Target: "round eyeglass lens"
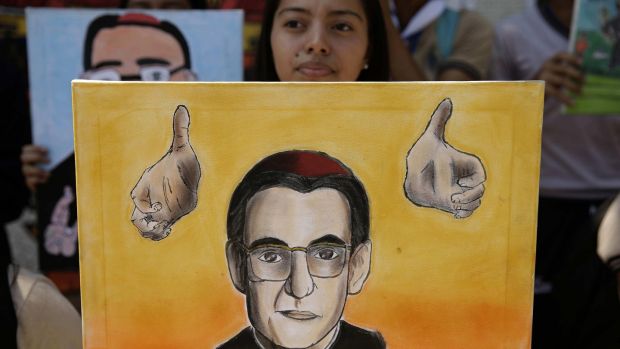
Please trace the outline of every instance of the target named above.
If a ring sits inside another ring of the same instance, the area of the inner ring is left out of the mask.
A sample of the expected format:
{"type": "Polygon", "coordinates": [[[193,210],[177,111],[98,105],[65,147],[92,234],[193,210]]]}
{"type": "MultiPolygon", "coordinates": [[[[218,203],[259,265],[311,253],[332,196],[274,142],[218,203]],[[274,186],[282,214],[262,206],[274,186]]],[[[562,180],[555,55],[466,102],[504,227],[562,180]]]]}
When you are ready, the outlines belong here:
{"type": "Polygon", "coordinates": [[[145,67],[141,68],[140,73],[142,81],[169,81],[170,77],[170,73],[168,69],[164,67],[154,66],[150,67],[145,67]]]}
{"type": "Polygon", "coordinates": [[[121,79],[120,75],[119,74],[116,70],[112,69],[102,69],[100,70],[94,71],[90,73],[87,75],[89,80],[93,80],[114,81],[120,81],[121,79]]]}

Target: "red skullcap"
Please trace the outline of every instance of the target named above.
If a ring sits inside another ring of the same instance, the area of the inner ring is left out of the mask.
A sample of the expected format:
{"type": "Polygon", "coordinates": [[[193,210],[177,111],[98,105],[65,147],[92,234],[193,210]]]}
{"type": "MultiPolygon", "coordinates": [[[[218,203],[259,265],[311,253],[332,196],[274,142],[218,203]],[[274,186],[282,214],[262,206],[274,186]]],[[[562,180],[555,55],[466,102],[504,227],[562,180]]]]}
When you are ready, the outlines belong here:
{"type": "Polygon", "coordinates": [[[118,23],[140,23],[152,25],[159,25],[160,21],[156,18],[152,16],[140,13],[128,13],[124,15],[123,15],[118,18],[118,23]]]}
{"type": "Polygon", "coordinates": [[[352,172],[337,160],[322,152],[293,150],[279,153],[270,156],[264,159],[254,167],[253,171],[262,172],[275,171],[291,173],[307,177],[321,177],[331,175],[343,175],[352,176],[352,172]]]}

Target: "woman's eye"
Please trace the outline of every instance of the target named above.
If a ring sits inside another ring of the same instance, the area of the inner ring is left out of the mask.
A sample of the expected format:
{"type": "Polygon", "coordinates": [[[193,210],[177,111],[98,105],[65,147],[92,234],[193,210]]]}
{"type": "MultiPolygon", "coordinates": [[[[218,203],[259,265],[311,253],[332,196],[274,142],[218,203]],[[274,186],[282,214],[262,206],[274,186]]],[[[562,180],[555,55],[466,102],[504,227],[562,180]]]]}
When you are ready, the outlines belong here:
{"type": "Polygon", "coordinates": [[[332,260],[338,257],[339,255],[334,249],[330,248],[324,248],[320,250],[315,252],[314,257],[319,259],[326,260],[332,260]]]}
{"type": "Polygon", "coordinates": [[[349,24],[345,23],[339,23],[335,25],[334,28],[335,29],[339,31],[346,31],[344,32],[352,31],[353,29],[349,24]]]}
{"type": "Polygon", "coordinates": [[[296,20],[288,20],[290,21],[286,21],[284,25],[285,27],[293,29],[298,29],[302,27],[302,23],[300,21],[296,20]]]}
{"type": "Polygon", "coordinates": [[[268,251],[263,253],[257,258],[261,261],[268,263],[276,263],[282,260],[282,256],[279,253],[271,251],[268,251]]]}

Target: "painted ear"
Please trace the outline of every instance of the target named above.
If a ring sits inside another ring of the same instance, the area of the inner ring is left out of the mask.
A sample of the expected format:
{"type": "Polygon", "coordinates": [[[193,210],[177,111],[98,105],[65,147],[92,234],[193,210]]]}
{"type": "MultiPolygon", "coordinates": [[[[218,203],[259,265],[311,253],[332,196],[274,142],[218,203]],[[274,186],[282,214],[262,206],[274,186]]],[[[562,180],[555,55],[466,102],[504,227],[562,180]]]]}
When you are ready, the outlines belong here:
{"type": "Polygon", "coordinates": [[[175,74],[173,78],[171,78],[171,81],[198,81],[198,78],[196,74],[192,70],[185,68],[175,74]]]}
{"type": "Polygon", "coordinates": [[[372,244],[369,239],[358,246],[352,255],[349,264],[348,293],[352,295],[360,293],[370,273],[371,260],[372,244]]]}
{"type": "Polygon", "coordinates": [[[246,276],[245,259],[245,253],[240,249],[238,245],[231,241],[228,241],[226,245],[226,254],[229,274],[234,285],[237,290],[245,295],[246,276]]]}

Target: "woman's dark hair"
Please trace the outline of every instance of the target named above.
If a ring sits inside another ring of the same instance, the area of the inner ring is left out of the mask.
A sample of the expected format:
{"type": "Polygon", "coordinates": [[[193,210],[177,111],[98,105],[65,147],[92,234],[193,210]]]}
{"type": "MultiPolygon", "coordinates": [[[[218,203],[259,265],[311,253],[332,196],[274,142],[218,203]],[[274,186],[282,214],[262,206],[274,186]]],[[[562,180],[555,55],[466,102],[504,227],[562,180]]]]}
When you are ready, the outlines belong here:
{"type": "Polygon", "coordinates": [[[245,226],[246,211],[249,200],[258,192],[275,187],[286,187],[302,193],[307,193],[320,188],[329,188],[337,190],[347,199],[350,210],[351,243],[352,249],[369,239],[369,204],[366,192],[361,182],[353,175],[352,171],[337,160],[324,153],[311,151],[288,151],[272,155],[264,159],[253,167],[242,180],[233,193],[228,210],[227,227],[227,234],[229,242],[242,243],[245,226]]]}
{"type": "MultiPolygon", "coordinates": [[[[389,81],[389,56],[387,44],[387,37],[383,15],[379,0],[358,0],[362,3],[368,23],[368,69],[362,70],[357,80],[360,81],[389,81]]],[[[256,61],[256,77],[258,81],[279,81],[275,67],[271,42],[271,35],[275,14],[280,3],[280,0],[267,0],[265,6],[263,18],[261,34],[259,40],[256,61]]]]}

